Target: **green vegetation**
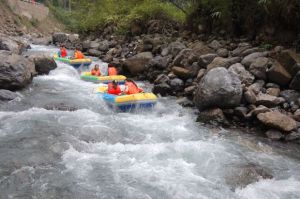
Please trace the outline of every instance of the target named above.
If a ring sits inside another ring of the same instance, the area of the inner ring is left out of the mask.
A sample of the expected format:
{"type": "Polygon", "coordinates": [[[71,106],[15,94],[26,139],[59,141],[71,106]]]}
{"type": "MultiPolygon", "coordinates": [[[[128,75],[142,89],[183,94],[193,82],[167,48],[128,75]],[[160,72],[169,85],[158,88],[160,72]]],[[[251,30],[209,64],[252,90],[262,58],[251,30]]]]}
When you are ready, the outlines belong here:
{"type": "Polygon", "coordinates": [[[271,30],[287,30],[296,33],[300,33],[300,27],[298,23],[300,19],[300,0],[206,0],[88,0],[84,1],[80,0],[48,0],[48,2],[57,17],[67,25],[70,29],[83,32],[95,31],[108,24],[114,24],[120,32],[127,31],[131,23],[136,20],[144,22],[153,19],[157,19],[168,20],[183,23],[185,21],[189,28],[197,32],[199,29],[200,24],[207,33],[217,32],[222,30],[235,35],[242,35],[246,34],[255,36],[258,32],[262,32],[266,29],[271,30]]]}

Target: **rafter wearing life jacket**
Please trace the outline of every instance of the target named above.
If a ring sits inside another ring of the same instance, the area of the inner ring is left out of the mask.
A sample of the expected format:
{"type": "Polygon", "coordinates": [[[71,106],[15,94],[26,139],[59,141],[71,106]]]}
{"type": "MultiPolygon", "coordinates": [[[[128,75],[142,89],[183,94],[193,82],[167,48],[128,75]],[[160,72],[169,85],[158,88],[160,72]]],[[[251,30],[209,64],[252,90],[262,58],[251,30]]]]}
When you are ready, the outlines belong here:
{"type": "Polygon", "coordinates": [[[134,81],[127,79],[125,82],[125,88],[126,86],[125,93],[128,95],[135,94],[143,92],[143,89],[139,88],[134,81]]]}
{"type": "Polygon", "coordinates": [[[108,94],[116,95],[120,95],[121,93],[121,91],[120,86],[115,82],[117,81],[114,81],[108,84],[108,94]]]}

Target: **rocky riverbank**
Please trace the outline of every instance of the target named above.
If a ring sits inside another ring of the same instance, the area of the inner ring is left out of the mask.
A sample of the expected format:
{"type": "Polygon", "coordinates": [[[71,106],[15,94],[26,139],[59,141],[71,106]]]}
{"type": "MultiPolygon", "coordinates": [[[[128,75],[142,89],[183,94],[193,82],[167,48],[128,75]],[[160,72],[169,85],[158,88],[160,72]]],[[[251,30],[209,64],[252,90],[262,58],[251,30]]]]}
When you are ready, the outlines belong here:
{"type": "Polygon", "coordinates": [[[4,102],[9,101],[14,99],[19,96],[13,92],[24,88],[31,83],[34,76],[39,75],[48,74],[50,70],[55,69],[57,66],[53,58],[45,55],[40,54],[28,56],[22,55],[30,46],[28,42],[23,38],[0,35],[0,102],[4,102]]]}
{"type": "Polygon", "coordinates": [[[227,127],[237,126],[241,127],[258,128],[266,133],[264,135],[273,140],[300,140],[300,134],[300,55],[293,50],[280,46],[273,47],[269,45],[262,45],[258,42],[245,39],[225,39],[221,37],[197,35],[184,31],[173,30],[163,34],[160,28],[150,24],[146,34],[135,36],[112,36],[113,28],[107,28],[103,31],[101,36],[88,36],[82,42],[75,36],[58,33],[53,35],[53,43],[67,43],[69,48],[80,47],[87,55],[96,56],[107,62],[111,63],[118,67],[121,73],[140,80],[148,80],[154,83],[153,92],[162,96],[172,95],[178,97],[178,102],[184,106],[196,107],[200,110],[198,120],[205,123],[221,125],[227,127]]]}

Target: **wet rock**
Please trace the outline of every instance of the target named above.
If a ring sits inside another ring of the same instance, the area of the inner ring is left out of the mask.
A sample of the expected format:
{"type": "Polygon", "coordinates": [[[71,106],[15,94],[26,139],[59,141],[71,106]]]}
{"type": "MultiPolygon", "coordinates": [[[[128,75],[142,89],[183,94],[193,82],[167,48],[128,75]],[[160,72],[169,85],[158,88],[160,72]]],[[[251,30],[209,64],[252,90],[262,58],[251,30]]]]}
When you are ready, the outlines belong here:
{"type": "Polygon", "coordinates": [[[270,68],[267,72],[268,79],[272,82],[276,83],[280,85],[285,86],[289,84],[292,78],[292,77],[279,62],[275,61],[274,61],[271,68],[270,68]]]}
{"type": "Polygon", "coordinates": [[[257,79],[261,79],[266,80],[267,76],[267,72],[269,61],[269,59],[265,57],[260,57],[256,59],[250,66],[249,70],[257,79]]]}
{"type": "Polygon", "coordinates": [[[89,55],[97,57],[101,56],[102,54],[99,50],[93,49],[89,49],[88,52],[89,55]]]}
{"type": "Polygon", "coordinates": [[[153,57],[152,53],[150,52],[142,52],[144,53],[140,53],[130,58],[125,61],[125,66],[128,71],[133,75],[136,75],[145,71],[146,67],[146,66],[153,57]]]}
{"type": "Polygon", "coordinates": [[[271,173],[266,169],[258,165],[252,164],[247,164],[249,165],[244,165],[237,168],[234,168],[230,173],[229,171],[226,177],[226,183],[234,189],[239,188],[243,188],[250,184],[257,182],[262,179],[272,179],[273,177],[271,173]]]}
{"type": "Polygon", "coordinates": [[[56,104],[48,104],[43,107],[47,110],[51,110],[66,111],[74,111],[78,110],[78,107],[72,105],[68,105],[64,103],[56,103],[58,104],[54,103],[56,104]]]}
{"type": "Polygon", "coordinates": [[[177,76],[183,79],[186,79],[190,77],[191,75],[190,71],[187,69],[180,67],[175,66],[172,68],[172,72],[177,76]]]}
{"type": "Polygon", "coordinates": [[[278,97],[273,96],[271,95],[260,93],[256,98],[256,103],[254,104],[259,105],[263,105],[267,107],[274,107],[285,102],[284,98],[278,97]]]}
{"type": "Polygon", "coordinates": [[[180,105],[184,107],[194,107],[194,103],[186,97],[183,97],[176,100],[176,102],[180,105]]]}
{"type": "Polygon", "coordinates": [[[18,43],[15,41],[7,37],[0,37],[0,50],[5,50],[13,52],[11,53],[19,54],[21,53],[21,49],[18,43]]]}
{"type": "Polygon", "coordinates": [[[208,109],[200,112],[197,119],[197,122],[200,122],[212,124],[217,124],[228,125],[228,122],[223,112],[220,108],[211,108],[213,109],[208,109]]]}
{"type": "Polygon", "coordinates": [[[160,94],[161,96],[165,96],[171,93],[172,90],[170,85],[166,83],[162,83],[154,85],[153,90],[152,90],[154,94],[160,94]]]}
{"type": "Polygon", "coordinates": [[[62,33],[58,32],[59,33],[54,33],[52,36],[52,40],[54,44],[60,44],[65,43],[68,39],[68,35],[66,33],[62,33]]]}
{"type": "Polygon", "coordinates": [[[254,63],[257,58],[262,57],[264,57],[269,53],[265,52],[256,52],[254,53],[253,53],[249,55],[248,55],[243,59],[241,63],[246,67],[248,67],[253,63],[254,63]]]}
{"type": "Polygon", "coordinates": [[[295,90],[300,91],[300,70],[294,77],[290,84],[290,88],[295,90]]]}
{"type": "Polygon", "coordinates": [[[35,69],[39,75],[49,74],[50,71],[55,69],[56,67],[57,69],[57,65],[53,58],[51,56],[44,54],[33,54],[35,55],[31,55],[29,58],[35,65],[35,69]]]}
{"type": "Polygon", "coordinates": [[[215,40],[213,40],[208,46],[213,49],[216,50],[217,50],[222,47],[222,46],[219,41],[215,40]]]}
{"type": "Polygon", "coordinates": [[[249,85],[253,83],[255,78],[254,77],[253,75],[244,68],[244,66],[239,63],[238,63],[236,64],[235,64],[229,67],[228,71],[233,73],[237,75],[241,81],[243,83],[241,84],[249,85]]]}
{"type": "Polygon", "coordinates": [[[281,113],[277,111],[271,111],[273,112],[262,113],[258,114],[257,117],[261,122],[267,126],[280,130],[287,132],[291,131],[297,128],[297,124],[295,120],[288,116],[281,113]]]}
{"type": "Polygon", "coordinates": [[[223,48],[219,49],[217,51],[218,56],[226,58],[227,56],[228,58],[229,51],[227,49],[223,48]]]}
{"type": "Polygon", "coordinates": [[[280,92],[280,96],[284,98],[288,103],[295,102],[297,102],[300,97],[300,92],[298,92],[294,90],[284,90],[280,92]]]}
{"type": "Polygon", "coordinates": [[[215,54],[204,54],[206,55],[201,55],[199,59],[198,64],[199,66],[204,67],[206,68],[208,64],[209,64],[219,55],[215,54]]]}
{"type": "Polygon", "coordinates": [[[155,67],[159,69],[163,69],[167,68],[167,67],[171,60],[170,57],[167,57],[158,56],[154,57],[154,58],[150,60],[149,64],[151,67],[155,67]]]}
{"type": "Polygon", "coordinates": [[[299,109],[295,111],[293,117],[296,121],[300,122],[300,109],[299,109]]]}
{"type": "Polygon", "coordinates": [[[232,65],[237,63],[240,62],[240,58],[239,57],[227,58],[216,57],[207,67],[207,70],[210,70],[217,67],[222,67],[227,68],[232,65]]]}
{"type": "Polygon", "coordinates": [[[11,52],[5,51],[0,51],[0,89],[16,90],[19,89],[23,88],[29,84],[30,82],[31,84],[32,79],[35,74],[35,68],[34,63],[23,57],[19,55],[13,54],[11,52]]]}
{"type": "Polygon", "coordinates": [[[175,78],[170,81],[170,85],[173,91],[178,92],[178,91],[182,91],[184,88],[184,84],[183,80],[182,80],[178,78],[175,78]]]}
{"type": "Polygon", "coordinates": [[[265,133],[266,135],[269,139],[277,141],[278,140],[280,140],[285,137],[284,136],[280,131],[274,129],[270,129],[272,130],[269,130],[265,133]]]}
{"type": "Polygon", "coordinates": [[[279,88],[268,88],[266,91],[267,94],[270,95],[277,97],[278,97],[281,91],[279,88]]]}
{"type": "Polygon", "coordinates": [[[300,129],[297,130],[299,131],[294,131],[291,133],[287,135],[286,134],[285,140],[287,141],[291,141],[300,140],[300,129]]]}
{"type": "Polygon", "coordinates": [[[204,76],[199,84],[195,94],[194,102],[199,109],[202,110],[209,107],[216,106],[222,108],[230,107],[234,107],[239,105],[242,97],[242,86],[240,81],[238,77],[230,72],[226,69],[221,67],[218,67],[211,70],[204,76]]]}
{"type": "Polygon", "coordinates": [[[236,107],[234,110],[234,114],[239,117],[244,118],[248,117],[247,116],[248,111],[249,111],[247,107],[236,107]]]}
{"type": "Polygon", "coordinates": [[[17,96],[18,98],[18,94],[17,94],[13,92],[8,90],[0,89],[0,101],[10,101],[16,98],[17,96]]]}

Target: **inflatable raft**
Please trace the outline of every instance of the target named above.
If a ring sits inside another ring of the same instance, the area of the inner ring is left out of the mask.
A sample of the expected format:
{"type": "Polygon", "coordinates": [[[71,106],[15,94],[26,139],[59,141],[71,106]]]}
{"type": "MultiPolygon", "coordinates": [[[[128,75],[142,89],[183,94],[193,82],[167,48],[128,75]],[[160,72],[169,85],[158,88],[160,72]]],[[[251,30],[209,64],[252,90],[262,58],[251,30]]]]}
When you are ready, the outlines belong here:
{"type": "Polygon", "coordinates": [[[108,94],[107,91],[108,86],[100,86],[100,87],[96,89],[96,93],[101,97],[103,98],[103,99],[109,106],[121,111],[129,111],[139,109],[144,109],[153,108],[157,102],[157,98],[155,94],[151,93],[141,93],[129,95],[116,95],[108,94]]]}
{"type": "Polygon", "coordinates": [[[81,66],[89,66],[92,62],[92,60],[88,58],[84,59],[72,59],[59,57],[57,54],[52,57],[55,59],[55,60],[63,62],[71,65],[76,68],[79,68],[81,66]]]}
{"type": "Polygon", "coordinates": [[[114,80],[122,84],[125,81],[126,77],[122,75],[105,76],[95,76],[91,75],[91,72],[83,72],[81,75],[81,79],[87,81],[98,83],[102,83],[106,84],[112,82],[114,80]]]}

